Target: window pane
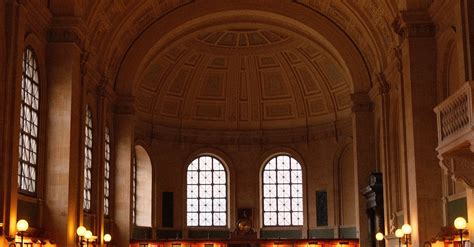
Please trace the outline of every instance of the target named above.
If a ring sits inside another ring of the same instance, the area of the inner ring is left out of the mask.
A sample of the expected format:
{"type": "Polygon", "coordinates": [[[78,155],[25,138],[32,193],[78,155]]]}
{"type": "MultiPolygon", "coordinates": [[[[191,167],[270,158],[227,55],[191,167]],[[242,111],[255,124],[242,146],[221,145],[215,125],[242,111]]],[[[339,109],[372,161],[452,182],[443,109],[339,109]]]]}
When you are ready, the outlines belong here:
{"type": "Polygon", "coordinates": [[[201,156],[189,164],[187,172],[187,226],[227,226],[227,175],[224,167],[219,160],[210,156],[201,156]]]}
{"type": "Polygon", "coordinates": [[[212,226],[212,218],[213,214],[211,213],[199,213],[199,226],[212,226]]]}
{"type": "Polygon", "coordinates": [[[106,127],[105,130],[105,144],[104,151],[105,149],[104,158],[105,156],[104,165],[104,215],[109,217],[110,213],[109,207],[110,193],[110,170],[111,156],[110,149],[111,151],[110,135],[110,131],[108,127],[106,127]]]}
{"type": "Polygon", "coordinates": [[[277,213],[275,212],[264,212],[264,225],[271,226],[277,225],[277,213]]]}
{"type": "Polygon", "coordinates": [[[287,155],[280,155],[270,159],[263,169],[262,177],[263,203],[263,220],[265,226],[291,226],[289,225],[299,226],[303,224],[303,200],[302,173],[300,164],[294,159],[287,155]]]}
{"type": "Polygon", "coordinates": [[[213,188],[213,197],[218,198],[225,198],[226,196],[226,186],[224,185],[214,185],[213,188]]]}
{"type": "Polygon", "coordinates": [[[38,147],[39,111],[40,88],[39,87],[38,69],[36,57],[34,53],[31,49],[27,48],[23,54],[21,92],[20,118],[19,149],[18,178],[18,187],[21,192],[32,194],[36,194],[36,181],[37,183],[36,170],[38,165],[37,160],[38,147]]]}
{"type": "Polygon", "coordinates": [[[198,226],[198,213],[192,213],[188,212],[187,215],[187,225],[190,226],[198,226]]]}
{"type": "Polygon", "coordinates": [[[214,171],[213,174],[213,184],[226,184],[226,176],[225,171],[214,171]]]}
{"type": "Polygon", "coordinates": [[[212,186],[210,185],[202,185],[200,186],[199,187],[199,197],[202,198],[212,198],[212,186]]]}
{"type": "Polygon", "coordinates": [[[282,226],[286,226],[291,225],[291,213],[287,212],[279,212],[278,215],[278,225],[282,226]]]}
{"type": "Polygon", "coordinates": [[[216,212],[225,212],[226,210],[226,199],[214,199],[213,202],[213,211],[216,212]]]}
{"type": "Polygon", "coordinates": [[[224,213],[214,213],[214,226],[225,226],[226,224],[226,214],[224,213]]]}
{"type": "Polygon", "coordinates": [[[187,183],[190,184],[198,184],[198,172],[190,171],[188,171],[187,174],[187,183]]]}
{"type": "Polygon", "coordinates": [[[187,202],[187,211],[190,212],[196,212],[200,211],[198,209],[198,199],[188,199],[187,202]]]}

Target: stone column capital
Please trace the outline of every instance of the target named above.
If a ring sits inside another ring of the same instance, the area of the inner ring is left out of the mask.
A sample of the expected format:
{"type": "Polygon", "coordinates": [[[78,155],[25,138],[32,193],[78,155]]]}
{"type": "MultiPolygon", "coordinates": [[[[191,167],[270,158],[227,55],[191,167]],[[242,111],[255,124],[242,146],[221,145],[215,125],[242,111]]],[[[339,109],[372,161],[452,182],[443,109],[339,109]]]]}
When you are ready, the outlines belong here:
{"type": "Polygon", "coordinates": [[[47,38],[48,42],[55,43],[75,43],[83,51],[85,47],[85,37],[84,33],[83,28],[81,30],[82,24],[80,18],[74,17],[54,17],[50,28],[47,32],[47,38]]]}
{"type": "Polygon", "coordinates": [[[126,115],[135,115],[136,110],[135,107],[135,98],[131,96],[118,96],[115,101],[114,108],[114,112],[115,114],[126,115]]]}
{"type": "Polygon", "coordinates": [[[423,38],[434,37],[436,33],[436,27],[432,20],[427,11],[419,10],[414,11],[402,11],[400,16],[395,19],[392,25],[396,33],[400,36],[401,40],[413,38],[423,38]]]}
{"type": "Polygon", "coordinates": [[[375,101],[376,98],[381,95],[385,95],[389,93],[391,89],[391,85],[390,84],[386,79],[384,74],[383,73],[379,73],[381,74],[376,75],[376,81],[371,89],[368,94],[371,100],[374,101],[375,101]]]}

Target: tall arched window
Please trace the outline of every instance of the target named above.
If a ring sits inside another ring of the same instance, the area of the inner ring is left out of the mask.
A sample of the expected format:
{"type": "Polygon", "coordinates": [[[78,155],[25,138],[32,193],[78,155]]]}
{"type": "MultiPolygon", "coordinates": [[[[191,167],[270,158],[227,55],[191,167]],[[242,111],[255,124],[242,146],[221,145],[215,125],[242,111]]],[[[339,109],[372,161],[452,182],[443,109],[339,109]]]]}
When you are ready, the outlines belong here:
{"type": "Polygon", "coordinates": [[[303,183],[301,164],[289,155],[279,155],[270,159],[264,167],[262,176],[263,186],[263,222],[264,226],[299,226],[303,225],[303,183]]]}
{"type": "Polygon", "coordinates": [[[84,190],[83,209],[87,211],[91,210],[91,201],[92,179],[92,158],[93,136],[92,113],[88,105],[86,108],[85,121],[84,156],[84,190]]]}
{"type": "Polygon", "coordinates": [[[226,171],[222,163],[216,158],[209,156],[201,156],[192,161],[187,170],[187,226],[227,226],[227,176],[226,171]]]}
{"type": "Polygon", "coordinates": [[[21,89],[20,127],[19,144],[18,184],[19,190],[26,193],[32,194],[36,193],[38,158],[39,116],[39,107],[40,93],[38,65],[34,52],[28,47],[23,54],[23,66],[21,89]]]}
{"type": "Polygon", "coordinates": [[[104,167],[104,215],[106,216],[110,216],[110,178],[111,156],[111,142],[110,131],[108,126],[106,126],[105,131],[105,146],[104,150],[105,154],[104,167]]]}

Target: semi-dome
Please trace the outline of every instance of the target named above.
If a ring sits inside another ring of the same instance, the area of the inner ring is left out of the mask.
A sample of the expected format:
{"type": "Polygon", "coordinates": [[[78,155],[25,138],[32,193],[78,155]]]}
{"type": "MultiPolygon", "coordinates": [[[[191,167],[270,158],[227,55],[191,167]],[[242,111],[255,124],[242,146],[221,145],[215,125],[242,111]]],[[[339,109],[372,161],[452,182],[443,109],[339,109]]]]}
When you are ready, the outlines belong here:
{"type": "Polygon", "coordinates": [[[245,23],[238,23],[199,30],[194,32],[163,50],[155,57],[145,70],[136,89],[136,97],[138,116],[146,122],[173,128],[217,130],[250,130],[283,129],[310,126],[330,122],[349,117],[350,99],[350,80],[342,66],[320,45],[290,31],[271,26],[245,23]]]}

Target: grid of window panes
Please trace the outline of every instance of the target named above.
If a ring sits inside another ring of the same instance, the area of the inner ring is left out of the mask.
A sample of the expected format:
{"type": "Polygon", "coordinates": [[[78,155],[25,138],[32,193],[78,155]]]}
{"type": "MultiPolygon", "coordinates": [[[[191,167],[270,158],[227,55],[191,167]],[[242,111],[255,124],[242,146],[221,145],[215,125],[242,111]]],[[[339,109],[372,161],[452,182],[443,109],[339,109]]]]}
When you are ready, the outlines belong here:
{"type": "Polygon", "coordinates": [[[18,180],[18,184],[20,191],[33,194],[36,193],[36,189],[38,157],[38,140],[39,118],[39,100],[40,94],[39,83],[38,66],[34,52],[32,50],[27,48],[23,53],[21,95],[20,122],[19,149],[18,180]]]}
{"type": "Polygon", "coordinates": [[[111,155],[111,148],[110,131],[108,127],[106,127],[105,130],[105,153],[104,174],[104,213],[105,217],[110,215],[110,177],[111,155]]]}
{"type": "Polygon", "coordinates": [[[136,224],[136,220],[137,202],[137,165],[135,152],[132,152],[132,223],[135,224],[136,224]]]}
{"type": "Polygon", "coordinates": [[[210,156],[202,156],[197,158],[188,166],[187,173],[187,226],[227,226],[227,175],[223,165],[218,159],[210,156]]]}
{"type": "Polygon", "coordinates": [[[264,167],[263,176],[263,222],[265,226],[299,226],[303,225],[303,199],[302,172],[301,165],[293,158],[287,155],[281,155],[271,158],[264,167]]]}
{"type": "Polygon", "coordinates": [[[85,128],[85,134],[84,157],[84,197],[83,206],[84,210],[91,210],[91,201],[92,179],[92,152],[93,138],[92,113],[89,107],[86,105],[85,128]]]}

